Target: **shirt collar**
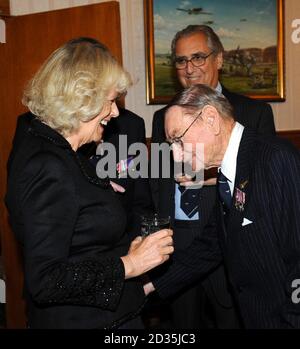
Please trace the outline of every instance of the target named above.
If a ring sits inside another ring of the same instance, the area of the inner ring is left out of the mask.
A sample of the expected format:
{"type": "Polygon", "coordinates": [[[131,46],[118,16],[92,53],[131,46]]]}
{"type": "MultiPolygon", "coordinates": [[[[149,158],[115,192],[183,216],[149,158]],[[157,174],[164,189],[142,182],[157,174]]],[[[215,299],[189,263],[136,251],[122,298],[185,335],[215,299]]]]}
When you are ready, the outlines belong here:
{"type": "Polygon", "coordinates": [[[215,89],[215,91],[219,93],[220,94],[222,94],[222,86],[220,82],[218,80],[218,83],[215,89]]]}
{"type": "Polygon", "coordinates": [[[221,164],[221,171],[232,184],[233,186],[235,181],[236,171],[237,159],[238,151],[243,132],[244,128],[240,123],[236,122],[231,134],[228,146],[227,147],[226,151],[221,164]]]}

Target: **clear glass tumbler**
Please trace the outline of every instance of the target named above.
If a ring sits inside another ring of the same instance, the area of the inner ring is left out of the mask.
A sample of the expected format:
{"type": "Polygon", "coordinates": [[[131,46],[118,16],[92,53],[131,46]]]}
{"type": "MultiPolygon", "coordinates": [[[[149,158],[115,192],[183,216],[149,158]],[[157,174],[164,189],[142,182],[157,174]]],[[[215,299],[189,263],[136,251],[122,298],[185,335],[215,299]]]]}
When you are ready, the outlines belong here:
{"type": "Polygon", "coordinates": [[[148,235],[160,230],[170,228],[170,217],[162,217],[157,214],[153,214],[155,215],[145,215],[141,217],[141,236],[144,237],[148,236],[148,235]]]}

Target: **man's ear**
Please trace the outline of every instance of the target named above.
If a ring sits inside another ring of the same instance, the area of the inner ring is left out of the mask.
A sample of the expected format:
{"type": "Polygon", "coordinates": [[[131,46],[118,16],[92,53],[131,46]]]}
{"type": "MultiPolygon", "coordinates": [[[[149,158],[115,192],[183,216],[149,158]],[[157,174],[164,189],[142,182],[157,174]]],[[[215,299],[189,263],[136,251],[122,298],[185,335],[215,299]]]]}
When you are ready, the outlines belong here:
{"type": "Polygon", "coordinates": [[[215,107],[208,105],[207,105],[203,108],[202,113],[202,117],[205,124],[208,129],[216,135],[219,134],[220,128],[220,117],[218,112],[215,107]]]}

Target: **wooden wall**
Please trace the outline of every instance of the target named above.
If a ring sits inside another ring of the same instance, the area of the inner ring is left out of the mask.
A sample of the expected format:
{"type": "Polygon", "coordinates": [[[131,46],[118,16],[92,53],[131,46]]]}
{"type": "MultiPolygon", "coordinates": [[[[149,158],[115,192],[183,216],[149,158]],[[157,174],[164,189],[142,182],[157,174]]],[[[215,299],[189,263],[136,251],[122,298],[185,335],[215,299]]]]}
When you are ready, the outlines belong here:
{"type": "Polygon", "coordinates": [[[10,0],[0,0],[0,15],[9,15],[10,13],[10,0]]]}
{"type": "Polygon", "coordinates": [[[280,138],[281,137],[288,139],[290,141],[300,150],[300,130],[293,130],[289,131],[281,131],[277,132],[277,134],[280,138]]]}

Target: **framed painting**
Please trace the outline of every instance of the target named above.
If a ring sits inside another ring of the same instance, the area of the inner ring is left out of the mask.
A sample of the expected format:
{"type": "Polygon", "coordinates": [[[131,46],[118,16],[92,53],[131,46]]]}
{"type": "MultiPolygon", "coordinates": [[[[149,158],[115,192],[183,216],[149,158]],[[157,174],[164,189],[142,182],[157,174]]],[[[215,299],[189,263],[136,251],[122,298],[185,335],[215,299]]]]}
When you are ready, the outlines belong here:
{"type": "Polygon", "coordinates": [[[219,35],[224,47],[224,62],[220,76],[221,83],[231,91],[266,101],[279,102],[285,100],[284,82],[283,17],[283,0],[200,0],[144,0],[145,31],[147,100],[148,104],[166,104],[180,88],[176,76],[176,72],[171,59],[171,42],[176,32],[191,24],[203,24],[208,25],[219,35]]]}

